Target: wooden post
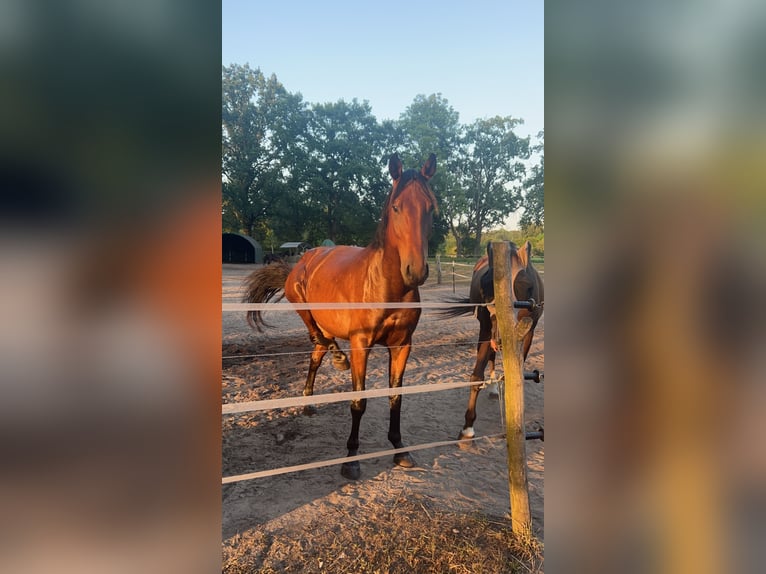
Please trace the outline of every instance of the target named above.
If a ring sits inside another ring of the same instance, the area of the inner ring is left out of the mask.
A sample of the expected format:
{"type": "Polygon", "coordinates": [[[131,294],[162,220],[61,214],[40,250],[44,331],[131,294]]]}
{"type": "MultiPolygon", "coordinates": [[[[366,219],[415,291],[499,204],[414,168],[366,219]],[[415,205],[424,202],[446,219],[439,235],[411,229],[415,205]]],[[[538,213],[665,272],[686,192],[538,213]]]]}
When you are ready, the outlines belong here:
{"type": "Polygon", "coordinates": [[[522,349],[523,338],[531,328],[532,320],[528,316],[518,322],[513,307],[512,273],[510,244],[506,242],[492,242],[493,258],[495,301],[499,333],[502,341],[502,350],[504,373],[504,400],[509,482],[512,529],[515,533],[529,532],[531,525],[529,502],[525,442],[524,403],[524,379],[522,349]]]}
{"type": "Polygon", "coordinates": [[[441,284],[442,282],[442,271],[441,267],[440,254],[436,253],[436,260],[437,280],[437,284],[441,284]]]}
{"type": "Polygon", "coordinates": [[[453,257],[452,264],[452,281],[453,293],[457,292],[456,291],[455,284],[455,260],[453,257]]]}

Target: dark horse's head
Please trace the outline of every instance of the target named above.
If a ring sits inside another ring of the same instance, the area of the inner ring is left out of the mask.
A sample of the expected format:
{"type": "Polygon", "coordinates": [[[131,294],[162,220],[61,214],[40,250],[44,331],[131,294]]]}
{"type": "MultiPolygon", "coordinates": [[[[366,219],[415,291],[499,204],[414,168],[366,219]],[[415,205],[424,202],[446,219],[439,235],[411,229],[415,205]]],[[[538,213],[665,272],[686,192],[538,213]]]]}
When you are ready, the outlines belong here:
{"type": "MultiPolygon", "coordinates": [[[[514,301],[526,301],[533,298],[538,304],[543,302],[542,284],[540,277],[531,262],[531,245],[528,240],[520,249],[511,241],[511,277],[513,297],[514,301]]],[[[494,303],[494,280],[492,243],[487,245],[488,257],[486,272],[480,276],[480,290],[482,303],[494,303]]],[[[492,340],[498,340],[496,315],[494,305],[487,306],[492,322],[492,340]]],[[[523,309],[519,310],[519,317],[530,316],[536,321],[541,313],[539,309],[531,311],[523,309]]]]}
{"type": "Polygon", "coordinates": [[[436,171],[436,157],[432,153],[420,171],[413,169],[403,171],[403,164],[396,153],[389,158],[389,172],[393,180],[393,188],[386,201],[374,243],[375,246],[393,250],[398,256],[402,280],[407,287],[412,288],[422,285],[428,277],[428,239],[431,233],[434,212],[437,207],[437,202],[428,182],[436,171]]]}
{"type": "MultiPolygon", "coordinates": [[[[534,298],[540,303],[540,298],[538,292],[538,281],[537,274],[531,263],[531,245],[528,240],[520,250],[513,242],[510,242],[511,252],[511,263],[512,281],[514,300],[525,301],[534,298]]],[[[488,255],[488,271],[481,278],[481,286],[484,302],[491,302],[494,298],[493,255],[491,242],[487,247],[488,255]]]]}

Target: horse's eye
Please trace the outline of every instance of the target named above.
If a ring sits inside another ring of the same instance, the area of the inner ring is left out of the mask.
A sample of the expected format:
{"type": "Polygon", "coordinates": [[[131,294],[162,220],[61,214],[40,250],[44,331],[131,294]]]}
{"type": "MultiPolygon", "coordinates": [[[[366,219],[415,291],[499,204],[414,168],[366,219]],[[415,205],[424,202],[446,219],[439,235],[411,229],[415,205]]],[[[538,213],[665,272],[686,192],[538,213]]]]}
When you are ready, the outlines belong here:
{"type": "Polygon", "coordinates": [[[398,206],[396,204],[392,204],[392,210],[396,213],[400,212],[398,206]]]}

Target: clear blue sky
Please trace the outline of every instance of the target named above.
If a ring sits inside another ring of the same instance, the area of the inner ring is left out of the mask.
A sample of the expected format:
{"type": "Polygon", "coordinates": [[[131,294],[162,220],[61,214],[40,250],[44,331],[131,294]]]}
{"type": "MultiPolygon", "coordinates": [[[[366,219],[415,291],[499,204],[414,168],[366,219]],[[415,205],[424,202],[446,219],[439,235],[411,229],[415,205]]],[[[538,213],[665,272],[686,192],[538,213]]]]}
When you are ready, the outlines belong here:
{"type": "Polygon", "coordinates": [[[534,135],[544,128],[544,0],[424,0],[369,2],[362,0],[268,1],[222,0],[223,65],[248,63],[268,75],[275,74],[288,91],[301,93],[307,102],[320,103],[355,98],[369,101],[377,120],[397,119],[418,94],[440,93],[459,114],[461,123],[467,124],[478,118],[500,115],[521,118],[525,123],[516,130],[519,136],[534,135]]]}

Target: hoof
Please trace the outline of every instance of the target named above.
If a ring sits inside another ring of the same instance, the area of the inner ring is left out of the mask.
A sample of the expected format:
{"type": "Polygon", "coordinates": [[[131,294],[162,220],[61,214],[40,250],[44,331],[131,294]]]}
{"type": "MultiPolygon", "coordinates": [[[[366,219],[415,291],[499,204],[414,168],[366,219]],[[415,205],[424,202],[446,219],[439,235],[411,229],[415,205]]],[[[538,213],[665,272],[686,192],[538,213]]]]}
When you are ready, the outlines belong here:
{"type": "Polygon", "coordinates": [[[471,450],[475,448],[474,442],[470,440],[475,435],[466,435],[462,430],[456,439],[460,442],[457,443],[458,448],[465,451],[471,450]]]}
{"type": "Polygon", "coordinates": [[[332,363],[335,369],[341,371],[350,370],[350,363],[345,355],[341,355],[340,357],[333,356],[332,363]]]}
{"type": "Polygon", "coordinates": [[[352,461],[354,462],[343,463],[341,467],[341,475],[350,480],[358,480],[361,474],[360,465],[359,461],[352,461]]]}
{"type": "Polygon", "coordinates": [[[318,411],[316,406],[314,405],[305,405],[303,408],[303,414],[307,416],[311,416],[316,415],[318,411]]]}
{"type": "Polygon", "coordinates": [[[414,460],[409,453],[396,453],[393,460],[395,465],[405,468],[411,468],[415,466],[414,460]]]}
{"type": "Polygon", "coordinates": [[[492,382],[487,386],[488,392],[489,397],[493,399],[499,399],[499,393],[498,386],[496,382],[492,382]]]}

